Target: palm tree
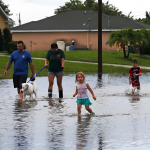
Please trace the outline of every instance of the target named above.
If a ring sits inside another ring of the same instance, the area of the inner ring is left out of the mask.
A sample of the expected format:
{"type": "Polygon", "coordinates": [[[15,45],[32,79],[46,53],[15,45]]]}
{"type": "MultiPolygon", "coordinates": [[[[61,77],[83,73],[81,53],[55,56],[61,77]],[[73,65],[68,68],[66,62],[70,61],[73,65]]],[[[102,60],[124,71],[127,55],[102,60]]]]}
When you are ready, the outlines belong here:
{"type": "Polygon", "coordinates": [[[112,32],[110,37],[109,44],[111,46],[113,45],[118,41],[123,44],[124,59],[125,58],[129,58],[129,55],[131,50],[131,46],[134,46],[136,44],[136,40],[135,33],[133,29],[134,28],[126,28],[124,29],[123,29],[119,31],[114,31],[112,32]],[[130,48],[127,55],[126,56],[125,46],[128,46],[128,43],[130,43],[130,48]]]}
{"type": "Polygon", "coordinates": [[[146,10],[146,23],[150,23],[150,12],[147,12],[146,10]]]}

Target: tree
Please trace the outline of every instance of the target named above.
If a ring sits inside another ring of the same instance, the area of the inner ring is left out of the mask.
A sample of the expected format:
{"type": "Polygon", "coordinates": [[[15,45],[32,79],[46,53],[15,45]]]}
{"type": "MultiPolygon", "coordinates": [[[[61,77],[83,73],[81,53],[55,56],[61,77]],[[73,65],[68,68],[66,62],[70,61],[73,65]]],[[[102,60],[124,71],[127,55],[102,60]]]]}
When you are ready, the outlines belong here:
{"type": "Polygon", "coordinates": [[[135,33],[133,29],[134,28],[127,28],[123,29],[119,31],[113,31],[110,36],[109,44],[110,46],[114,45],[117,41],[119,41],[119,43],[123,42],[123,46],[124,58],[129,58],[129,55],[131,50],[131,46],[135,46],[136,44],[136,38],[135,33]],[[130,47],[127,55],[126,56],[125,46],[129,46],[127,45],[130,44],[130,47]]]}
{"type": "MultiPolygon", "coordinates": [[[[121,30],[122,39],[127,47],[129,43],[129,45],[130,45],[128,53],[126,57],[127,58],[129,58],[129,55],[131,51],[131,47],[135,46],[136,44],[136,38],[135,33],[133,29],[134,28],[126,28],[121,30]]],[[[125,46],[124,49],[123,49],[126,56],[125,46]]]]}
{"type": "MultiPolygon", "coordinates": [[[[85,0],[82,4],[82,1],[80,0],[70,0],[70,2],[66,2],[64,6],[60,6],[59,8],[55,9],[55,12],[53,13],[58,14],[66,11],[73,10],[82,10],[91,9],[97,11],[98,11],[98,2],[97,2],[94,0],[85,0]]],[[[121,12],[123,11],[118,11],[120,10],[111,4],[110,5],[108,0],[106,3],[102,3],[102,13],[107,15],[111,15],[126,16],[121,12]]],[[[129,16],[130,18],[131,11],[127,17],[129,16]]]]}
{"type": "MultiPolygon", "coordinates": [[[[112,15],[125,16],[123,13],[122,15],[122,11],[118,11],[120,10],[111,4],[110,5],[108,0],[106,3],[102,3],[102,13],[108,15],[112,15]]],[[[97,11],[98,11],[98,10],[97,9],[97,11]]]]}
{"type": "Polygon", "coordinates": [[[122,38],[123,38],[123,36],[120,31],[115,31],[111,32],[111,33],[109,41],[109,46],[111,46],[111,47],[116,43],[119,45],[121,42],[121,47],[123,48],[124,56],[124,58],[127,58],[125,49],[125,45],[122,38]]]}
{"type": "Polygon", "coordinates": [[[0,2],[0,6],[7,15],[10,16],[14,14],[11,14],[9,9],[8,6],[10,5],[5,5],[1,0],[0,2]]]}
{"type": "Polygon", "coordinates": [[[145,14],[145,18],[140,18],[135,20],[149,25],[150,25],[150,12],[146,11],[145,14]]]}
{"type": "Polygon", "coordinates": [[[4,47],[4,40],[1,29],[0,30],[0,51],[1,51],[5,50],[3,49],[4,47]]]}
{"type": "Polygon", "coordinates": [[[134,46],[138,43],[140,48],[140,55],[142,55],[145,50],[148,50],[150,52],[149,48],[150,46],[150,42],[149,44],[150,38],[150,31],[146,30],[145,28],[135,31],[134,32],[133,28],[127,28],[123,29],[119,31],[113,31],[110,36],[109,45],[111,46],[115,44],[116,42],[119,43],[123,42],[124,44],[123,46],[124,58],[129,58],[129,55],[131,50],[131,46],[135,47],[134,46]],[[130,47],[127,55],[126,56],[125,45],[128,46],[129,43],[130,45],[130,47]]]}
{"type": "MultiPolygon", "coordinates": [[[[10,11],[8,7],[10,5],[5,5],[2,0],[0,0],[0,6],[6,14],[8,17],[14,14],[10,13],[10,11]]],[[[10,18],[9,17],[8,22],[9,26],[12,27],[14,26],[15,22],[10,18]]]]}
{"type": "Polygon", "coordinates": [[[12,41],[12,36],[10,30],[8,28],[4,28],[3,31],[4,36],[4,40],[5,44],[3,45],[5,45],[5,49],[8,49],[8,43],[12,41]]]}
{"type": "Polygon", "coordinates": [[[93,4],[95,4],[93,3],[98,4],[96,3],[95,2],[95,0],[85,0],[84,5],[86,9],[92,9],[93,8],[93,4]]]}
{"type": "Polygon", "coordinates": [[[146,10],[146,15],[145,22],[149,24],[150,24],[150,12],[147,12],[146,10]]]}
{"type": "Polygon", "coordinates": [[[131,16],[132,12],[132,11],[127,15],[129,16],[125,16],[132,19],[133,19],[134,16],[131,16]]]}
{"type": "Polygon", "coordinates": [[[143,54],[146,49],[147,51],[147,48],[150,44],[149,45],[150,37],[150,31],[149,31],[144,28],[140,30],[138,30],[135,32],[136,40],[139,44],[140,50],[140,55],[142,55],[143,54]]]}
{"type": "Polygon", "coordinates": [[[98,3],[96,1],[94,4],[93,2],[92,10],[98,11],[98,3]]]}
{"type": "MultiPolygon", "coordinates": [[[[12,53],[13,51],[17,50],[17,45],[18,41],[12,41],[8,43],[8,50],[7,48],[8,53],[12,53]]],[[[24,43],[24,49],[26,49],[26,45],[24,43]]]]}
{"type": "Polygon", "coordinates": [[[60,8],[55,9],[55,12],[53,13],[57,14],[71,10],[78,10],[82,9],[80,10],[84,9],[84,6],[80,0],[70,0],[70,2],[66,2],[65,5],[66,6],[60,6],[60,8]]]}

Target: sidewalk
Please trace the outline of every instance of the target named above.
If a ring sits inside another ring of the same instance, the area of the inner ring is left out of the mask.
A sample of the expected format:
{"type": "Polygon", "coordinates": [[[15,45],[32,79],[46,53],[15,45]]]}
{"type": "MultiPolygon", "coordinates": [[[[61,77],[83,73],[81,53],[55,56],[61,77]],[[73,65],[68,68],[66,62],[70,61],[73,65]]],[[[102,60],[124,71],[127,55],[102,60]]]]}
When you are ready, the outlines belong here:
{"type": "MultiPolygon", "coordinates": [[[[133,65],[128,65],[114,64],[102,63],[104,65],[114,66],[118,67],[122,67],[131,68],[132,66],[133,65]]],[[[93,64],[97,64],[99,63],[88,62],[76,61],[64,60],[67,62],[81,63],[93,64]]],[[[140,68],[145,69],[149,69],[150,71],[150,67],[142,66],[140,66],[140,68]]]]}
{"type": "Polygon", "coordinates": [[[10,56],[5,54],[7,53],[0,53],[0,56],[10,56]]]}
{"type": "MultiPolygon", "coordinates": [[[[125,65],[117,64],[113,64],[103,63],[103,65],[107,65],[111,66],[122,67],[130,68],[133,66],[131,65],[125,65]]],[[[65,62],[71,62],[76,63],[80,63],[93,64],[97,64],[99,63],[89,62],[77,61],[65,60],[65,62]]],[[[150,70],[150,67],[142,66],[138,66],[143,69],[147,69],[150,70]]],[[[32,57],[32,59],[43,60],[45,60],[45,58],[40,58],[32,57]]],[[[0,56],[6,56],[11,57],[9,55],[5,55],[5,53],[0,53],[0,56]]]]}

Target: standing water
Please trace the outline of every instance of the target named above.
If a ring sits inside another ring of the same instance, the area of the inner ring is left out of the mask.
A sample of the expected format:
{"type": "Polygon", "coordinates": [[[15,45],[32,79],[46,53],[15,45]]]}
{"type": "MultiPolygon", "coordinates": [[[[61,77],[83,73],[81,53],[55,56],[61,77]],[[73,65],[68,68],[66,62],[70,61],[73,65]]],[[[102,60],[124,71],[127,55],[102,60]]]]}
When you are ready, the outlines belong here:
{"type": "Polygon", "coordinates": [[[95,102],[89,92],[91,102],[93,103],[91,107],[96,115],[92,117],[82,106],[81,117],[78,117],[77,112],[76,98],[72,96],[75,91],[75,75],[63,76],[64,99],[59,99],[57,86],[55,79],[54,88],[54,99],[47,99],[48,77],[36,77],[38,90],[37,92],[38,96],[37,100],[18,101],[16,98],[17,91],[13,87],[12,79],[6,80],[0,80],[0,150],[14,150],[18,149],[25,150],[79,150],[102,150],[100,149],[109,150],[126,150],[133,149],[139,150],[150,149],[150,133],[148,132],[150,129],[150,96],[149,92],[150,82],[150,74],[145,74],[140,77],[141,89],[139,93],[131,94],[131,86],[128,85],[128,75],[117,75],[119,74],[111,75],[106,74],[102,76],[102,80],[98,79],[97,75],[85,75],[86,80],[93,90],[97,99],[95,102]]]}

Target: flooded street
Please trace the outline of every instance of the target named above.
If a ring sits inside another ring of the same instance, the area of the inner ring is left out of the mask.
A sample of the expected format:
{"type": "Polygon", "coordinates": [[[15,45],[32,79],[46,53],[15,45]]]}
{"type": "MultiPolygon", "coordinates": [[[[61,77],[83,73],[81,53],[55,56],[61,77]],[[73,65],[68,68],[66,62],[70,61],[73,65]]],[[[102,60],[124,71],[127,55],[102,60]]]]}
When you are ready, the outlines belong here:
{"type": "Polygon", "coordinates": [[[13,88],[13,84],[12,79],[6,80],[0,80],[0,150],[113,150],[145,150],[150,149],[150,87],[150,74],[144,74],[140,77],[141,89],[140,93],[134,95],[125,93],[126,89],[130,89],[131,86],[128,85],[128,74],[124,75],[120,75],[116,74],[112,75],[104,74],[100,80],[97,75],[85,75],[85,78],[93,90],[97,99],[96,101],[93,100],[91,94],[89,93],[91,102],[93,103],[91,107],[96,115],[92,116],[86,111],[84,106],[82,106],[81,117],[78,117],[77,112],[76,98],[72,96],[75,91],[75,75],[63,76],[64,99],[59,99],[57,85],[55,80],[53,89],[54,97],[53,99],[47,99],[48,77],[36,77],[38,91],[37,92],[37,100],[18,101],[16,98],[17,90],[13,88]]]}

